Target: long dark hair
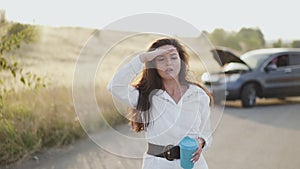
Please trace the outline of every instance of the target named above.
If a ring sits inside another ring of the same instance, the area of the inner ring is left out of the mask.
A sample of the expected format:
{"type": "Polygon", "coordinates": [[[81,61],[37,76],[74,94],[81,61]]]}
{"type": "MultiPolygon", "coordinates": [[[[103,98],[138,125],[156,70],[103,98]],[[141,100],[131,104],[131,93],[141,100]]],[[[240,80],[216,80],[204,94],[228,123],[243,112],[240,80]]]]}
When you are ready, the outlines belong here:
{"type": "MultiPolygon", "coordinates": [[[[129,114],[129,118],[131,126],[134,131],[139,132],[146,129],[144,128],[149,126],[150,119],[150,115],[149,111],[151,104],[151,102],[153,95],[157,89],[163,89],[163,85],[162,80],[158,73],[157,69],[155,67],[155,63],[154,58],[152,61],[146,62],[145,67],[142,73],[141,79],[133,86],[139,90],[139,96],[137,105],[136,109],[131,109],[129,114]]],[[[170,45],[174,46],[177,50],[181,61],[181,68],[179,74],[179,81],[180,85],[194,84],[202,88],[209,95],[211,99],[212,104],[212,96],[204,87],[199,84],[191,82],[187,80],[187,69],[188,61],[189,57],[185,49],[176,39],[172,38],[163,38],[157,40],[149,47],[148,51],[152,51],[159,47],[166,45],[170,45]]]]}

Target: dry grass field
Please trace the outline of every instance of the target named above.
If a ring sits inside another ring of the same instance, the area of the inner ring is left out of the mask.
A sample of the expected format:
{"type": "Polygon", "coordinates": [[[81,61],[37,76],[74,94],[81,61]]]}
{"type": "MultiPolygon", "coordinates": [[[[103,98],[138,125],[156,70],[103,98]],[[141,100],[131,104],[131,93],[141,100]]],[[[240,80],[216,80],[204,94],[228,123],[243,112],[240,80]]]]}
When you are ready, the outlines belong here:
{"type": "MultiPolygon", "coordinates": [[[[42,34],[40,43],[37,45],[30,45],[25,47],[26,55],[22,61],[30,71],[37,72],[49,80],[49,86],[64,86],[67,90],[73,88],[73,95],[74,91],[85,101],[88,93],[96,97],[97,103],[102,114],[104,114],[108,122],[114,124],[119,122],[122,118],[119,114],[114,105],[110,95],[106,89],[108,82],[118,68],[136,54],[146,50],[151,42],[158,38],[164,37],[163,35],[155,34],[146,34],[130,32],[121,32],[109,30],[92,30],[81,28],[54,28],[44,27],[40,30],[42,34]]],[[[217,68],[216,63],[211,62],[210,44],[205,37],[193,38],[181,38],[177,37],[186,47],[190,55],[190,73],[193,81],[199,81],[201,73],[207,69],[217,68]]],[[[88,129],[97,127],[101,118],[95,109],[88,110],[89,105],[86,101],[83,103],[79,103],[85,112],[81,120],[91,126],[84,126],[88,129]]],[[[79,110],[79,117],[82,114],[79,110]]],[[[123,114],[125,111],[121,111],[123,114]]]]}

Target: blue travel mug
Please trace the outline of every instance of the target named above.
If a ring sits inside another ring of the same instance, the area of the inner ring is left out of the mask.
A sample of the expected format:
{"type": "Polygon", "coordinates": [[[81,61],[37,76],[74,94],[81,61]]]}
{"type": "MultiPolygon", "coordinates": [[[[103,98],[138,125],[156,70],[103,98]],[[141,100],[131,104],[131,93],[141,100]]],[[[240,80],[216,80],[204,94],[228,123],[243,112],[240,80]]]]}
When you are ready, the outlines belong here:
{"type": "Polygon", "coordinates": [[[195,139],[188,136],[186,136],[181,140],[179,144],[180,150],[180,163],[182,168],[185,169],[192,169],[194,167],[194,163],[191,160],[193,156],[193,154],[198,148],[198,141],[195,139]]]}

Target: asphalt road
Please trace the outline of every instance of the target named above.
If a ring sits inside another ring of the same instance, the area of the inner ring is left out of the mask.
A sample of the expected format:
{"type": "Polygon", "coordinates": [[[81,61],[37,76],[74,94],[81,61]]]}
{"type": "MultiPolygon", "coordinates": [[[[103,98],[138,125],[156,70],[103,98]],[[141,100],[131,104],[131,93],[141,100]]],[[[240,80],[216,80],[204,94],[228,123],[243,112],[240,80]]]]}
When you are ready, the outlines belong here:
{"type": "MultiPolygon", "coordinates": [[[[299,158],[300,150],[300,98],[283,101],[274,99],[268,100],[260,100],[256,107],[248,109],[241,108],[239,102],[228,102],[225,107],[223,116],[213,136],[213,144],[211,148],[204,153],[210,169],[218,169],[222,168],[227,169],[296,169],[300,167],[300,162],[299,158]]],[[[141,168],[142,159],[138,158],[130,158],[118,156],[103,149],[89,139],[84,139],[62,149],[53,149],[38,155],[13,167],[17,169],[108,169],[118,169],[122,168],[127,169],[136,169],[141,168]]],[[[95,134],[95,138],[105,138],[106,144],[110,143],[112,147],[118,147],[113,151],[119,151],[123,153],[130,152],[142,153],[146,150],[143,142],[136,144],[129,141],[115,138],[111,132],[107,131],[103,131],[95,134]]],[[[122,133],[133,135],[125,125],[117,129],[122,133]]]]}

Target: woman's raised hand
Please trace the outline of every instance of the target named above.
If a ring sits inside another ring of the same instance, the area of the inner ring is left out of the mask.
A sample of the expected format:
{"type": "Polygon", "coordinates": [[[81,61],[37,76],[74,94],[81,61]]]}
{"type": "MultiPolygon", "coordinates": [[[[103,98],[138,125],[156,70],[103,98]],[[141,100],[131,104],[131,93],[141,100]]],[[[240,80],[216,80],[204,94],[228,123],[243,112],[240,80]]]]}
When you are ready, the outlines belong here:
{"type": "Polygon", "coordinates": [[[157,56],[164,55],[168,53],[172,52],[177,49],[174,47],[169,47],[167,48],[156,48],[155,50],[151,51],[145,52],[139,55],[139,57],[141,61],[142,62],[146,62],[151,61],[157,57],[157,56]]]}

